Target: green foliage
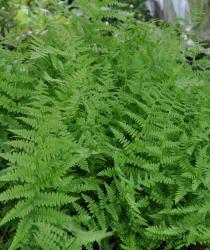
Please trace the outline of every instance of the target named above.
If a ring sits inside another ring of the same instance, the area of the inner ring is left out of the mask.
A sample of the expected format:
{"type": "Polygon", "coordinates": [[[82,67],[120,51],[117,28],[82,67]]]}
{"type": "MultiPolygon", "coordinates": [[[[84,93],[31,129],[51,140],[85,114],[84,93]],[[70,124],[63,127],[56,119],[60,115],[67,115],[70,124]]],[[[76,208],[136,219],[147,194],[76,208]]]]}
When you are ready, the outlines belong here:
{"type": "Polygon", "coordinates": [[[20,46],[22,42],[26,40],[32,36],[40,36],[45,33],[48,27],[48,23],[52,21],[55,22],[60,22],[62,23],[66,21],[65,16],[61,13],[60,9],[62,6],[60,7],[57,0],[12,0],[8,1],[0,0],[0,36],[1,41],[5,44],[11,45],[15,47],[20,46]]]}
{"type": "Polygon", "coordinates": [[[128,8],[135,12],[135,13],[140,15],[140,16],[144,13],[146,12],[145,0],[120,0],[120,1],[125,3],[128,4],[128,8]]]}
{"type": "Polygon", "coordinates": [[[185,64],[179,40],[171,28],[165,27],[157,28],[154,24],[140,22],[118,11],[125,6],[115,1],[79,0],[74,2],[74,6],[80,9],[82,16],[72,12],[68,13],[64,5],[57,5],[58,19],[54,16],[47,25],[49,30],[40,38],[32,37],[14,51],[0,50],[0,106],[1,110],[0,123],[1,135],[0,139],[1,159],[0,179],[1,191],[0,196],[1,208],[0,217],[1,235],[0,239],[1,249],[38,249],[48,250],[55,249],[70,250],[93,249],[96,242],[104,249],[155,250],[164,245],[166,249],[181,249],[198,243],[208,247],[210,243],[209,236],[210,231],[209,204],[210,200],[209,138],[210,132],[209,121],[210,87],[207,83],[206,74],[193,72],[190,66],[185,64]],[[65,16],[65,22],[60,21],[61,15],[65,16]]]}

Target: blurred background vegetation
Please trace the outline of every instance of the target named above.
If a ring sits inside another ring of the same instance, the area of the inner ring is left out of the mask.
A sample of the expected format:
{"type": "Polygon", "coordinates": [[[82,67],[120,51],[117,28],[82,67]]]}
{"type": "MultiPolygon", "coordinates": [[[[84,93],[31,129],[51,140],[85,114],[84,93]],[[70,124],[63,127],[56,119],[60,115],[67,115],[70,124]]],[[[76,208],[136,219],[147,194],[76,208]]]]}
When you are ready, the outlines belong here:
{"type": "MultiPolygon", "coordinates": [[[[136,18],[147,20],[152,16],[152,18],[163,19],[166,21],[175,21],[182,16],[186,22],[186,27],[187,32],[193,35],[193,36],[209,42],[210,40],[210,0],[132,0],[119,0],[122,2],[127,3],[127,11],[131,11],[135,13],[136,18]]],[[[57,18],[58,21],[65,22],[64,16],[57,15],[55,5],[58,0],[9,0],[11,1],[0,0],[0,35],[3,37],[7,37],[8,43],[17,43],[31,34],[35,35],[39,35],[46,30],[48,24],[52,16],[57,18]]],[[[60,1],[61,5],[65,2],[72,3],[72,0],[60,1]]]]}

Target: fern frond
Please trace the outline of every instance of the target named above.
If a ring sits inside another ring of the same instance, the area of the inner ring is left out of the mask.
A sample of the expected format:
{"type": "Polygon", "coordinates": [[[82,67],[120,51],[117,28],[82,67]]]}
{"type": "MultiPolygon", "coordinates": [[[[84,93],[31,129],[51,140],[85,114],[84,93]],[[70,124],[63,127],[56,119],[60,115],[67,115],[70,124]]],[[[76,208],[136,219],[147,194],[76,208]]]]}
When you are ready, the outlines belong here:
{"type": "Polygon", "coordinates": [[[27,201],[20,201],[16,204],[14,208],[13,208],[5,215],[1,221],[0,225],[3,225],[10,221],[15,219],[18,218],[23,218],[31,212],[33,208],[33,206],[29,200],[25,200],[27,201]]]}

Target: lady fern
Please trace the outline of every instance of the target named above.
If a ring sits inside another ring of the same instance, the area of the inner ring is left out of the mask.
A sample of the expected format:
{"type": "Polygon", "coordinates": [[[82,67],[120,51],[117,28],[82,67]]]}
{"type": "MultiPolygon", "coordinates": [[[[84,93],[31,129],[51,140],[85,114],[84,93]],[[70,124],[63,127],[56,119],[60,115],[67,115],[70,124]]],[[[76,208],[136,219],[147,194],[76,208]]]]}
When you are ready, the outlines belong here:
{"type": "Polygon", "coordinates": [[[58,11],[65,16],[64,24],[56,19],[48,24],[48,31],[40,38],[31,38],[29,51],[15,52],[12,57],[10,52],[1,51],[5,59],[1,63],[0,105],[3,115],[0,121],[2,125],[1,146],[1,170],[0,174],[1,190],[0,196],[1,208],[2,249],[67,249],[94,249],[96,243],[104,249],[157,249],[163,245],[167,249],[179,249],[198,243],[208,247],[210,226],[209,211],[209,110],[209,87],[205,82],[205,76],[194,73],[188,64],[182,63],[183,56],[180,52],[180,42],[172,30],[166,27],[157,27],[150,23],[143,23],[119,14],[120,5],[115,1],[81,1],[75,1],[74,5],[82,11],[82,17],[70,12],[67,16],[65,7],[59,6],[58,11]],[[115,23],[109,22],[110,18],[115,18],[115,23]],[[18,57],[18,61],[13,61],[14,57],[18,57]]]}

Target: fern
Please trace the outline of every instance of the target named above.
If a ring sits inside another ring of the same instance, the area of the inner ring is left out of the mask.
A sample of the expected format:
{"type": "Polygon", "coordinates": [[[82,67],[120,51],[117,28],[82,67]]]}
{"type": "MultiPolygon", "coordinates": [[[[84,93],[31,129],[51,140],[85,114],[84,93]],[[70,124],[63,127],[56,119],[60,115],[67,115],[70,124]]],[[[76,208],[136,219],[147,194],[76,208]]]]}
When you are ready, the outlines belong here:
{"type": "Polygon", "coordinates": [[[52,14],[47,27],[47,32],[39,38],[35,37],[28,38],[15,52],[1,50],[0,69],[0,113],[1,138],[0,201],[1,205],[0,222],[2,233],[0,244],[2,249],[76,249],[93,249],[96,244],[106,250],[115,249],[148,249],[155,250],[165,245],[167,249],[180,249],[197,244],[209,246],[210,219],[209,214],[209,181],[210,177],[209,160],[209,87],[206,83],[205,75],[196,75],[188,65],[181,63],[183,56],[180,52],[180,42],[171,28],[138,21],[120,11],[123,6],[116,1],[103,0],[99,1],[74,1],[73,6],[81,11],[82,15],[77,15],[72,11],[68,12],[66,5],[57,5],[56,15],[52,14]],[[62,16],[66,21],[59,21],[62,16]],[[197,79],[201,84],[196,84],[197,79]]]}
{"type": "MultiPolygon", "coordinates": [[[[19,180],[20,184],[15,186],[7,190],[1,194],[1,200],[6,201],[14,199],[19,200],[13,209],[9,210],[1,221],[1,225],[15,219],[20,219],[20,224],[25,217],[30,218],[32,226],[25,229],[24,233],[30,235],[34,229],[34,225],[43,219],[48,219],[42,217],[46,208],[51,208],[54,213],[55,218],[51,217],[48,222],[53,225],[58,226],[60,222],[61,215],[57,214],[55,210],[68,204],[76,202],[78,198],[69,194],[70,191],[73,195],[75,190],[64,191],[61,184],[65,178],[69,166],[68,162],[75,162],[74,155],[77,151],[76,147],[70,154],[70,148],[74,147],[74,143],[70,137],[65,135],[65,129],[61,117],[58,112],[55,112],[56,106],[52,109],[49,109],[48,102],[48,98],[44,98],[44,89],[38,87],[30,105],[24,108],[24,113],[29,118],[20,119],[29,126],[29,130],[34,131],[37,142],[30,141],[30,138],[25,139],[20,137],[21,131],[16,140],[9,145],[18,151],[12,154],[6,153],[1,155],[15,166],[13,169],[2,176],[2,181],[14,181],[19,180]],[[27,149],[29,144],[31,148],[30,152],[27,149]],[[24,163],[27,155],[27,164],[24,163]],[[56,224],[56,216],[59,218],[56,224]],[[20,148],[22,152],[18,152],[20,148]],[[39,209],[39,213],[35,212],[39,209]],[[60,188],[63,191],[59,192],[60,188]]],[[[46,237],[45,243],[41,243],[45,234],[37,229],[34,240],[38,244],[45,249],[55,245],[53,236],[50,231],[46,232],[46,237]]],[[[21,223],[18,227],[16,234],[10,249],[15,249],[20,245],[24,245],[24,237],[21,233],[22,228],[21,223]]],[[[91,241],[90,239],[85,240],[80,236],[83,231],[79,226],[73,229],[81,238],[78,242],[79,246],[91,241]]],[[[71,231],[72,226],[68,225],[67,220],[62,225],[63,235],[67,229],[71,231]]],[[[25,129],[21,133],[25,135],[25,129]]],[[[93,241],[97,239],[97,236],[94,237],[93,241]]],[[[59,248],[60,241],[56,247],[59,248]]],[[[93,238],[95,233],[93,232],[93,238]]]]}

